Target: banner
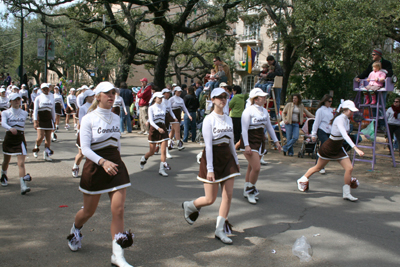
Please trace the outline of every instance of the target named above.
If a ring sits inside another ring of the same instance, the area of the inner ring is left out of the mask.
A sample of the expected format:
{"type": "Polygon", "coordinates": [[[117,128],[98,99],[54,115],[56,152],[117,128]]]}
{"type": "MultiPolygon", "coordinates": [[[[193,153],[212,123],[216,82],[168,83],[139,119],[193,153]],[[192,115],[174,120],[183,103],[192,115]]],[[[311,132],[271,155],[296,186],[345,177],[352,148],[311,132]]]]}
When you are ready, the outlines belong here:
{"type": "Polygon", "coordinates": [[[254,65],[256,54],[257,56],[257,52],[254,50],[249,46],[247,46],[247,50],[246,65],[245,69],[246,69],[249,74],[253,73],[252,72],[252,69],[254,65]]]}
{"type": "MultiPolygon", "coordinates": [[[[47,49],[47,56],[48,60],[54,60],[55,56],[55,44],[54,40],[50,40],[52,39],[48,40],[47,49]]],[[[38,46],[37,57],[40,59],[44,59],[45,57],[45,39],[43,38],[39,38],[38,41],[38,46]]]]}

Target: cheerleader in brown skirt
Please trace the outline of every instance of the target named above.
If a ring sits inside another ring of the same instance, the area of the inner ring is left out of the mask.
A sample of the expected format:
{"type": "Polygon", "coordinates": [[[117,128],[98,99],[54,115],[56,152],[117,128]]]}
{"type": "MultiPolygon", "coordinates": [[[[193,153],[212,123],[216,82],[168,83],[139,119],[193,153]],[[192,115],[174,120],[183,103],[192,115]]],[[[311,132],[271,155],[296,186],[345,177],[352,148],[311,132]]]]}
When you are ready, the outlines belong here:
{"type": "Polygon", "coordinates": [[[227,103],[228,94],[221,88],[215,88],[210,95],[215,109],[204,119],[202,129],[205,145],[197,179],[204,183],[205,196],[189,201],[182,203],[185,220],[192,225],[199,215],[200,208],[213,204],[217,197],[220,185],[222,190],[222,199],[216,224],[215,237],[226,244],[232,244],[232,240],[226,235],[231,233],[232,229],[228,221],[228,216],[231,204],[234,182],[233,178],[239,175],[239,166],[234,144],[233,127],[232,119],[223,112],[224,107],[227,103]]]}
{"type": "Polygon", "coordinates": [[[111,226],[112,248],[111,265],[118,266],[133,267],[126,262],[123,249],[132,245],[133,241],[133,234],[129,231],[124,231],[124,206],[126,197],[127,187],[131,186],[128,172],[120,154],[120,139],[119,120],[118,116],[112,113],[111,109],[115,99],[115,95],[118,90],[114,85],[109,82],[101,82],[94,91],[96,99],[91,107],[93,110],[83,117],[80,128],[82,152],[87,158],[84,166],[80,183],[79,189],[83,194],[83,208],[76,213],[74,223],[67,238],[69,248],[73,251],[78,251],[81,247],[81,241],[83,236],[81,232],[83,225],[92,217],[96,210],[102,193],[109,195],[112,217],[111,226]]]}
{"type": "Polygon", "coordinates": [[[140,168],[143,170],[146,163],[149,158],[154,155],[156,148],[156,144],[161,144],[161,159],[159,171],[159,174],[165,177],[169,176],[165,171],[171,169],[169,165],[166,161],[166,151],[167,143],[169,139],[167,129],[165,125],[166,109],[165,105],[162,104],[162,98],[165,98],[161,92],[155,92],[150,101],[150,106],[148,110],[149,120],[150,125],[148,139],[150,149],[141,159],[140,164],[140,168]]]}
{"type": "Polygon", "coordinates": [[[319,159],[316,165],[308,170],[301,178],[297,180],[298,189],[303,192],[309,190],[309,179],[314,172],[318,172],[327,165],[329,161],[334,160],[339,162],[345,170],[343,192],[343,199],[353,201],[359,200],[351,195],[350,188],[357,188],[359,183],[357,179],[352,176],[353,167],[345,149],[343,147],[343,141],[345,140],[360,156],[364,156],[364,152],[357,148],[347,133],[350,129],[350,122],[349,118],[353,115],[353,112],[359,111],[351,100],[346,100],[341,105],[341,112],[331,121],[332,127],[331,134],[328,140],[322,144],[318,152],[319,159]]]}
{"type": "Polygon", "coordinates": [[[74,117],[73,118],[74,123],[75,123],[76,105],[76,98],[75,94],[76,90],[75,88],[71,88],[67,97],[67,101],[66,116],[66,122],[65,129],[68,130],[70,129],[69,122],[70,116],[74,117]]]}
{"type": "Polygon", "coordinates": [[[16,155],[18,162],[21,191],[22,196],[31,190],[26,184],[26,181],[31,181],[32,179],[30,175],[25,173],[25,160],[27,153],[24,132],[25,123],[28,113],[20,108],[22,98],[19,94],[13,93],[9,96],[11,108],[2,112],[1,116],[2,118],[2,127],[6,129],[6,135],[3,142],[3,152],[4,156],[2,165],[1,176],[1,186],[7,186],[8,184],[7,169],[12,155],[16,155]]]}

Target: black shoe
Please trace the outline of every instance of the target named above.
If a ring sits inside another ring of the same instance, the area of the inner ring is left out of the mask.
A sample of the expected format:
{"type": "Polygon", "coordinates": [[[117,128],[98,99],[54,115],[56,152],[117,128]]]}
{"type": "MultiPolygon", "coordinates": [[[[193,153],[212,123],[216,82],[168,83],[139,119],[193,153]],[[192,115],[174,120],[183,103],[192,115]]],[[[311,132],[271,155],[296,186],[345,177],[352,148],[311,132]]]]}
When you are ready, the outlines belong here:
{"type": "Polygon", "coordinates": [[[286,156],[286,152],[284,151],[283,150],[283,155],[286,156]]]}

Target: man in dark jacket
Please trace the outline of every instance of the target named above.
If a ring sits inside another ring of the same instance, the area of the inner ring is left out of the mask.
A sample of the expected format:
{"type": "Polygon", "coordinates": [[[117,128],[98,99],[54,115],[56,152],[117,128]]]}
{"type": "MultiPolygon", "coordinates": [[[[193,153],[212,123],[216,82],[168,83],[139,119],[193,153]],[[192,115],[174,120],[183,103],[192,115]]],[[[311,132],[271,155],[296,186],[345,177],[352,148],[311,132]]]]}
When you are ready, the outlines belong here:
{"type": "Polygon", "coordinates": [[[185,105],[192,119],[191,121],[187,114],[184,115],[184,133],[183,142],[188,142],[189,128],[191,129],[192,136],[191,138],[192,142],[195,142],[196,136],[196,114],[197,110],[199,107],[199,102],[196,96],[195,95],[195,88],[191,85],[188,90],[188,93],[184,98],[185,105]]]}
{"type": "MultiPolygon", "coordinates": [[[[373,70],[371,65],[375,62],[380,62],[382,66],[382,71],[386,72],[386,77],[391,77],[393,76],[393,72],[392,65],[390,61],[386,60],[382,57],[383,53],[381,49],[378,48],[374,49],[371,55],[373,60],[368,66],[366,70],[359,75],[354,79],[358,82],[362,79],[366,79],[373,70]]],[[[383,119],[379,119],[378,123],[380,130],[384,131],[385,130],[384,121],[383,119]]],[[[386,102],[387,92],[382,92],[383,99],[384,103],[383,104],[383,108],[387,107],[386,106],[386,102]]],[[[375,109],[373,109],[373,114],[375,117],[375,109]]]]}
{"type": "MultiPolygon", "coordinates": [[[[267,57],[267,62],[269,66],[274,66],[275,68],[274,72],[270,73],[269,76],[272,80],[273,79],[277,76],[283,76],[283,70],[282,68],[276,60],[275,62],[274,56],[271,55],[267,57]]],[[[282,88],[274,88],[275,98],[277,109],[279,113],[281,94],[282,88]]],[[[274,119],[276,118],[276,115],[274,110],[271,110],[271,118],[274,119]]]]}
{"type": "MultiPolygon", "coordinates": [[[[127,88],[127,86],[126,82],[121,82],[120,85],[120,96],[121,96],[127,109],[128,111],[133,102],[133,96],[132,91],[127,88]]],[[[121,110],[120,119],[121,117],[121,122],[120,124],[121,128],[121,132],[124,132],[124,123],[126,123],[126,128],[128,133],[132,133],[132,128],[131,117],[129,111],[127,115],[121,110]]]]}

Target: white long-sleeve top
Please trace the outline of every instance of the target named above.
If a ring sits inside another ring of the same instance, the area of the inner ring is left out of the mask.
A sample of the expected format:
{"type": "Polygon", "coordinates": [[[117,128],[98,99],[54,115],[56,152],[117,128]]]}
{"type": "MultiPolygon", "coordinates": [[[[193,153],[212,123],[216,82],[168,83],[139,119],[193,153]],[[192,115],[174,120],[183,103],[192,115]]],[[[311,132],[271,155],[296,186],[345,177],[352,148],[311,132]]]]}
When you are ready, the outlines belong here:
{"type": "Polygon", "coordinates": [[[33,102],[34,104],[36,97],[40,94],[32,92],[31,95],[31,102],[33,102]]]}
{"type": "Polygon", "coordinates": [[[126,114],[127,112],[126,107],[122,97],[120,96],[117,97],[116,96],[113,104],[113,107],[120,107],[120,109],[124,111],[126,114]]]}
{"type": "Polygon", "coordinates": [[[232,120],[229,116],[225,115],[218,115],[213,110],[203,121],[202,132],[204,140],[205,146],[206,155],[207,163],[207,168],[208,172],[214,172],[213,159],[213,145],[223,144],[224,143],[229,144],[231,152],[235,159],[236,164],[238,164],[238,160],[236,152],[234,143],[233,126],[232,120]]]}
{"type": "Polygon", "coordinates": [[[400,126],[400,114],[397,115],[397,118],[394,117],[394,112],[392,108],[393,107],[389,107],[387,111],[386,110],[386,115],[388,123],[389,124],[393,125],[397,125],[400,126]]]}
{"type": "Polygon", "coordinates": [[[76,96],[74,95],[68,95],[67,100],[67,107],[68,105],[71,109],[72,108],[71,105],[71,104],[75,104],[76,107],[77,103],[76,96]]]}
{"type": "Polygon", "coordinates": [[[53,95],[49,93],[48,95],[42,94],[36,97],[34,104],[33,116],[34,120],[38,120],[38,112],[40,111],[44,111],[46,110],[51,112],[53,121],[55,121],[55,108],[54,99],[53,95]]]}
{"type": "Polygon", "coordinates": [[[21,96],[22,97],[26,97],[27,102],[29,100],[28,91],[24,89],[21,89],[19,92],[19,93],[21,96]]]}
{"type": "Polygon", "coordinates": [[[320,129],[324,131],[325,133],[330,134],[331,132],[332,124],[331,126],[330,122],[333,118],[333,109],[329,107],[329,108],[324,105],[317,110],[317,111],[315,115],[315,120],[313,125],[312,132],[311,131],[312,136],[317,136],[317,132],[319,128],[320,129]]]}
{"type": "Polygon", "coordinates": [[[334,140],[338,140],[337,139],[333,137],[343,137],[344,140],[353,148],[355,145],[351,139],[348,134],[348,132],[350,129],[350,121],[348,117],[344,114],[341,114],[333,121],[332,126],[331,134],[330,138],[334,140]]]}
{"type": "Polygon", "coordinates": [[[7,110],[6,110],[1,113],[2,121],[1,123],[3,128],[4,128],[8,131],[12,128],[13,128],[20,131],[24,131],[25,123],[26,119],[29,113],[19,108],[17,109],[11,108],[7,110]]]}
{"type": "Polygon", "coordinates": [[[63,106],[61,107],[64,108],[64,103],[63,96],[60,94],[56,93],[53,95],[54,99],[54,103],[59,103],[63,106]]]}
{"type": "Polygon", "coordinates": [[[172,110],[171,104],[169,100],[170,99],[163,98],[162,100],[162,104],[165,105],[166,111],[166,112],[170,113],[170,114],[174,120],[175,118],[176,120],[176,117],[172,110]]]}
{"type": "Polygon", "coordinates": [[[159,126],[156,125],[156,123],[163,123],[165,124],[166,109],[165,105],[155,103],[149,107],[148,112],[148,116],[150,124],[157,130],[159,129],[159,126]]]}
{"type": "Polygon", "coordinates": [[[271,124],[269,115],[267,110],[259,105],[253,104],[248,107],[243,111],[241,119],[242,129],[242,136],[245,146],[249,146],[248,134],[248,130],[257,129],[259,128],[266,129],[268,133],[275,143],[278,141],[274,130],[271,124]]]}
{"type": "Polygon", "coordinates": [[[226,104],[223,109],[224,114],[228,115],[229,117],[229,104],[230,100],[228,97],[227,100],[226,104]]]}
{"type": "Polygon", "coordinates": [[[81,108],[82,104],[83,106],[84,98],[84,94],[83,92],[79,94],[76,98],[76,104],[78,108],[81,108]]]}
{"type": "Polygon", "coordinates": [[[0,97],[0,109],[8,109],[10,105],[9,100],[7,97],[0,97]]]}
{"type": "Polygon", "coordinates": [[[171,103],[171,108],[172,110],[179,109],[183,110],[185,114],[189,115],[189,113],[184,103],[184,100],[179,96],[174,95],[169,99],[170,105],[171,103]]]}
{"type": "Polygon", "coordinates": [[[80,138],[81,144],[82,154],[92,161],[97,164],[102,157],[95,153],[95,151],[109,146],[113,147],[117,147],[120,152],[120,120],[119,116],[111,112],[111,109],[104,109],[97,107],[94,111],[90,112],[83,117],[80,128],[80,138]]]}
{"type": "Polygon", "coordinates": [[[82,119],[88,112],[89,107],[93,104],[87,102],[86,103],[82,105],[79,109],[79,122],[80,126],[82,122],[82,119]]]}

